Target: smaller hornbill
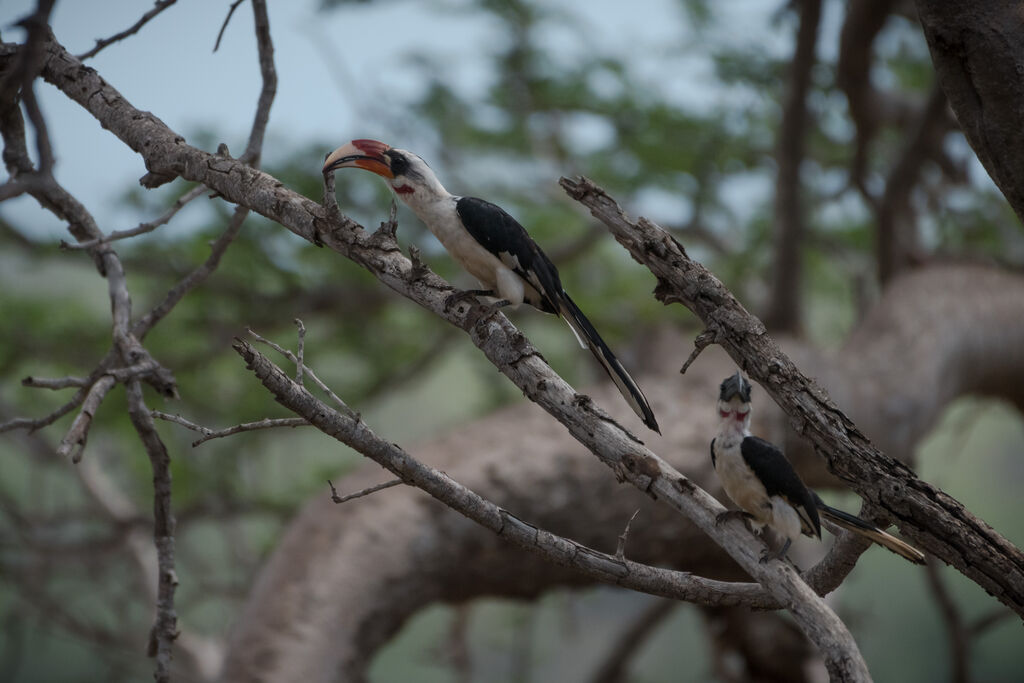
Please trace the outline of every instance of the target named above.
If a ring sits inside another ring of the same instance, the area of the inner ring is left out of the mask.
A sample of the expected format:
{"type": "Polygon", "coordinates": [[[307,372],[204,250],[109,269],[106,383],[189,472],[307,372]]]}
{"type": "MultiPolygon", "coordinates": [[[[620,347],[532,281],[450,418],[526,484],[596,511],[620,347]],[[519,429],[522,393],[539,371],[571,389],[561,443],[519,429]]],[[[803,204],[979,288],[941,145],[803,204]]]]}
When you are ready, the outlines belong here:
{"type": "Polygon", "coordinates": [[[806,487],[780,449],[769,442],[750,434],[751,406],[751,384],[738,372],[721,382],[718,404],[720,420],[717,434],[711,443],[712,463],[728,497],[742,509],[724,512],[719,518],[737,515],[747,519],[758,529],[768,526],[786,539],[779,551],[764,553],[762,561],[784,557],[794,539],[802,534],[821,539],[820,516],[841,527],[865,537],[914,563],[923,563],[925,558],[919,550],[866,521],[825,504],[817,494],[806,487]]]}

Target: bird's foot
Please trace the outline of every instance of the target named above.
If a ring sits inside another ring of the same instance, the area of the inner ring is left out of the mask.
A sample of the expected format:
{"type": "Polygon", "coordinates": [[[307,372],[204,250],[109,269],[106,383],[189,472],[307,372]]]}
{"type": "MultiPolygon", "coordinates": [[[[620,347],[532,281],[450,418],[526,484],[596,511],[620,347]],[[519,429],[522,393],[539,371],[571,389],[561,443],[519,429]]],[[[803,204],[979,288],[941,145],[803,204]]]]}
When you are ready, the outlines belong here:
{"type": "Polygon", "coordinates": [[[444,307],[447,312],[459,303],[467,299],[475,298],[481,296],[490,296],[494,295],[494,290],[487,290],[471,289],[469,290],[456,290],[445,299],[444,307]]]}
{"type": "Polygon", "coordinates": [[[718,514],[715,521],[716,525],[720,525],[730,519],[738,518],[742,520],[747,529],[753,533],[753,529],[750,522],[753,517],[750,513],[744,510],[727,510],[718,514]]]}
{"type": "Polygon", "coordinates": [[[483,310],[479,320],[484,320],[502,308],[511,304],[509,300],[505,299],[501,299],[490,304],[481,306],[483,310]]]}
{"type": "Polygon", "coordinates": [[[761,553],[760,563],[765,564],[770,561],[785,558],[787,552],[791,545],[792,541],[788,538],[784,545],[777,551],[771,551],[767,548],[761,553]]]}

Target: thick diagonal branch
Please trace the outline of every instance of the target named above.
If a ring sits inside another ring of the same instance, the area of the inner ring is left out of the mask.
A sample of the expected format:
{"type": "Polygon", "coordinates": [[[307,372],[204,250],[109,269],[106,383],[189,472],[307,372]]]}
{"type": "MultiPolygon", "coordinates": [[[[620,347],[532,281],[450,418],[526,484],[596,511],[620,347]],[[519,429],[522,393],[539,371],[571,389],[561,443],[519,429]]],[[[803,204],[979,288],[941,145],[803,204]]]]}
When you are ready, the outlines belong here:
{"type": "Polygon", "coordinates": [[[813,381],[806,377],[766,334],[763,324],[748,312],[712,273],[688,257],[683,247],[664,230],[643,218],[635,221],[626,216],[621,207],[600,188],[587,180],[561,179],[564,189],[607,225],[617,240],[658,278],[657,297],[665,303],[681,303],[718,330],[717,341],[745,371],[757,380],[789,417],[795,429],[805,437],[825,459],[830,469],[866,500],[875,503],[891,515],[902,532],[985,588],[1020,615],[1024,615],[1024,554],[955,499],[917,477],[908,467],[878,451],[846,416],[813,381]]]}

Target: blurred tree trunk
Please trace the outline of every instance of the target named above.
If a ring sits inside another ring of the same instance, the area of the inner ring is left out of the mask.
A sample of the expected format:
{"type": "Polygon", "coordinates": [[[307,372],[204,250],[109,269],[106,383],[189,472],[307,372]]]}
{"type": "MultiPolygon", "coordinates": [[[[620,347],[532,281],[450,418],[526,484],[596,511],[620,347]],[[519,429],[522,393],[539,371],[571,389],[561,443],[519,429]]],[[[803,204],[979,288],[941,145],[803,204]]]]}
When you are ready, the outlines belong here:
{"type": "Polygon", "coordinates": [[[778,332],[799,333],[801,325],[802,304],[801,297],[803,260],[801,256],[806,229],[804,212],[801,202],[800,172],[804,159],[805,139],[808,127],[813,125],[808,111],[807,96],[810,88],[821,13],[821,0],[803,0],[797,4],[800,11],[796,45],[790,65],[776,155],[777,169],[774,211],[774,252],[770,304],[763,321],[769,329],[778,332]]]}
{"type": "Polygon", "coordinates": [[[1021,135],[1024,125],[1024,36],[1021,30],[1021,4],[1008,0],[994,0],[979,3],[945,2],[941,0],[916,0],[918,13],[941,85],[967,139],[987,171],[1020,218],[1024,221],[1024,139],[1021,135]]]}

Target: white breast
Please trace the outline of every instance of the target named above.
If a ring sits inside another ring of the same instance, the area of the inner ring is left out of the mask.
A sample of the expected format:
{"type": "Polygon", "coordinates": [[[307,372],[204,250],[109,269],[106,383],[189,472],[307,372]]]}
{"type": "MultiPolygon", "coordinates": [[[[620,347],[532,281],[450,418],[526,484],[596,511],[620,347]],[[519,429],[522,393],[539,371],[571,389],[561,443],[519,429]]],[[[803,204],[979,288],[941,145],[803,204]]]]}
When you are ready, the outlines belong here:
{"type": "Polygon", "coordinates": [[[742,509],[754,516],[754,520],[760,525],[769,524],[772,518],[772,505],[765,488],[746,464],[740,451],[739,441],[724,438],[720,440],[716,438],[715,445],[715,469],[726,493],[732,501],[742,509]]]}

